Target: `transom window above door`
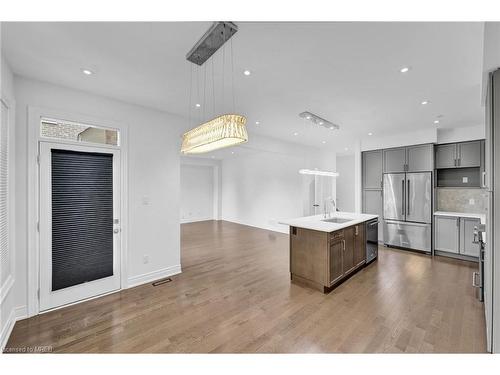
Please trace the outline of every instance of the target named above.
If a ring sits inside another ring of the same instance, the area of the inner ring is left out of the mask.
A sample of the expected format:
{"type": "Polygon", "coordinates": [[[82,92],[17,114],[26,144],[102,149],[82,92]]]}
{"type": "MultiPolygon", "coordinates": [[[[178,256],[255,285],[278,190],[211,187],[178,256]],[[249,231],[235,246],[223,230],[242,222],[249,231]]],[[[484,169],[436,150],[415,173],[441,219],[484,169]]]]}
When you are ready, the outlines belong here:
{"type": "Polygon", "coordinates": [[[86,124],[49,119],[42,119],[40,126],[40,136],[45,138],[58,139],[79,142],[98,144],[103,144],[115,146],[119,146],[119,130],[110,128],[104,128],[86,124]]]}

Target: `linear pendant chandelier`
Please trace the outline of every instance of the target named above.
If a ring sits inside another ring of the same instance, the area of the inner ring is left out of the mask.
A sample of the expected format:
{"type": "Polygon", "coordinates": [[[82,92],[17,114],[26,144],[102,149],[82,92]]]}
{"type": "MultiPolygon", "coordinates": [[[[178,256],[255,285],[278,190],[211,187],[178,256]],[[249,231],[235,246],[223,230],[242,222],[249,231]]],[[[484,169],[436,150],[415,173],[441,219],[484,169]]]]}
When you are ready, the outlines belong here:
{"type": "MultiPolygon", "coordinates": [[[[213,57],[211,58],[212,66],[212,76],[213,104],[214,116],[208,121],[204,122],[200,125],[184,133],[181,148],[181,153],[186,154],[197,154],[204,153],[227,147],[234,146],[248,141],[248,136],[246,128],[246,119],[243,115],[234,113],[234,76],[232,44],[231,39],[231,78],[233,106],[232,113],[215,116],[215,90],[214,67],[213,57]]],[[[196,65],[200,66],[204,65],[203,96],[203,116],[205,112],[206,73],[207,65],[205,62],[237,32],[237,26],[230,22],[214,22],[210,29],[204,35],[195,45],[187,55],[186,59],[196,65]]],[[[224,93],[225,48],[223,46],[222,65],[222,92],[224,93]]],[[[191,101],[192,79],[192,69],[191,76],[189,106],[189,123],[191,120],[191,101]]],[[[222,94],[222,106],[224,106],[224,97],[222,94]]],[[[196,108],[202,106],[197,103],[196,108]]],[[[199,92],[199,81],[197,85],[199,92]]]]}
{"type": "Polygon", "coordinates": [[[246,120],[245,116],[234,114],[225,114],[217,117],[185,133],[183,137],[181,152],[187,154],[203,153],[247,142],[248,138],[247,130],[245,126],[246,120]]]}

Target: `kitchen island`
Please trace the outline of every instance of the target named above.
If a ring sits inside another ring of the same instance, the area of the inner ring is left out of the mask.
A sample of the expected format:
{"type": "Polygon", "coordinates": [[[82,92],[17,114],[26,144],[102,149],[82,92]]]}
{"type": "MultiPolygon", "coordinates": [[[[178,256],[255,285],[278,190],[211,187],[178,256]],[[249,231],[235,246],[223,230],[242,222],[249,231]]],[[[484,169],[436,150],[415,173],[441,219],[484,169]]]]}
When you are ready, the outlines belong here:
{"type": "Polygon", "coordinates": [[[346,212],[336,212],[330,216],[318,215],[285,220],[279,222],[290,226],[290,270],[292,282],[311,287],[327,293],[363,267],[367,261],[367,250],[369,263],[376,255],[376,247],[378,243],[377,230],[378,216],[374,215],[350,213],[346,212]]]}

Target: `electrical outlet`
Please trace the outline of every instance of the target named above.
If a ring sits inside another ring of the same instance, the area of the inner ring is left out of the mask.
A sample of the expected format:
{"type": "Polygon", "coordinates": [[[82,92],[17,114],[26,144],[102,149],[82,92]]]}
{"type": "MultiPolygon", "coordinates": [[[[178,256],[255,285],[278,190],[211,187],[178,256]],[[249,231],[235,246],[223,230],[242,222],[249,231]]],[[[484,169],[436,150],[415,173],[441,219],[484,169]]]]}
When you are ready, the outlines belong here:
{"type": "Polygon", "coordinates": [[[144,255],[143,258],[143,264],[148,264],[149,262],[149,257],[148,255],[144,255]]]}
{"type": "Polygon", "coordinates": [[[469,205],[474,205],[475,204],[475,200],[472,198],[470,198],[469,201],[469,205]]]}
{"type": "Polygon", "coordinates": [[[468,183],[468,177],[464,177],[463,176],[462,181],[464,184],[468,183]]]}

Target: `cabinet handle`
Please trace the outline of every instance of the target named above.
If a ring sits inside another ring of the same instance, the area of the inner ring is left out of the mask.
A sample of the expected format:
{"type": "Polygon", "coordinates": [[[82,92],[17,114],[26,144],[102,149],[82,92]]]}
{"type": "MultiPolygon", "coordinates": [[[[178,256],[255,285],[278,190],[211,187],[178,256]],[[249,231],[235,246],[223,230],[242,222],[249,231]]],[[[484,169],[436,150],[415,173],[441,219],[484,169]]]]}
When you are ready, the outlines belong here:
{"type": "Polygon", "coordinates": [[[342,240],[343,248],[344,253],[345,251],[345,239],[342,240]]]}
{"type": "Polygon", "coordinates": [[[482,172],[482,187],[485,188],[486,186],[486,172],[482,172]]]}
{"type": "Polygon", "coordinates": [[[358,236],[358,226],[355,226],[355,235],[358,236]]]}

